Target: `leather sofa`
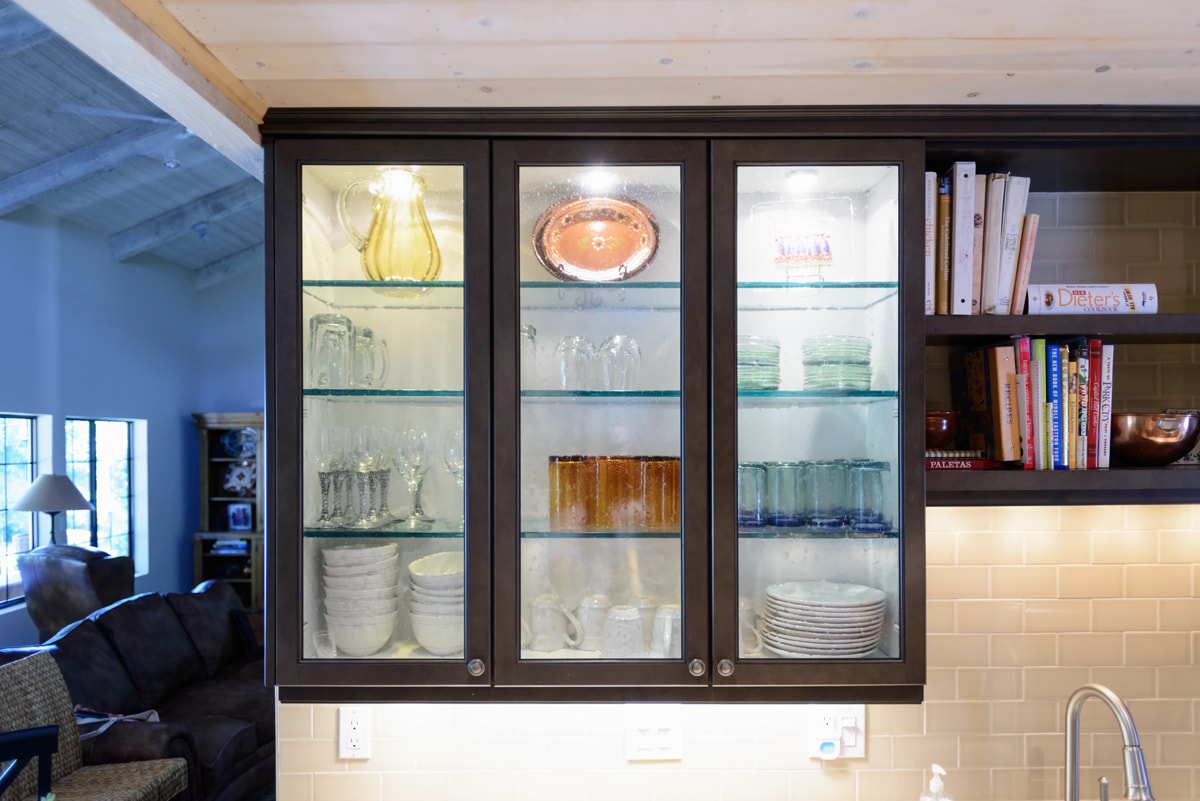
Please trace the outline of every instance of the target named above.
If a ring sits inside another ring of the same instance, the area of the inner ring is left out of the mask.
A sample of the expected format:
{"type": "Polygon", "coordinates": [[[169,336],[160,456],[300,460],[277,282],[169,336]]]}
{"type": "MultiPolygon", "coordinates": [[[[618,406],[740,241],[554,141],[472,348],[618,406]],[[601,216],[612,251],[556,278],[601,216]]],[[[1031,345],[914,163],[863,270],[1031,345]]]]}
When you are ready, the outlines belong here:
{"type": "Polygon", "coordinates": [[[84,765],[181,756],[187,761],[189,801],[243,801],[271,797],[275,773],[274,689],[264,685],[260,619],[255,625],[234,588],[220,579],[201,583],[190,593],[141,593],[111,604],[68,626],[42,645],[0,649],[0,662],[11,661],[33,651],[48,650],[55,658],[75,705],[106,715],[131,715],[154,709],[159,721],[120,721],[82,743],[84,765]]]}

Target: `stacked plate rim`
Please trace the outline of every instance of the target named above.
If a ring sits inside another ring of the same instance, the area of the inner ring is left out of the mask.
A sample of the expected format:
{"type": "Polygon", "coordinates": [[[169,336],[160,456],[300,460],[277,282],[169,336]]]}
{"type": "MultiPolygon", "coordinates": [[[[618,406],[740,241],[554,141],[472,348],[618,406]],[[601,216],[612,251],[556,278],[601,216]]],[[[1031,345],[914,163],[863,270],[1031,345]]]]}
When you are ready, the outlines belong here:
{"type": "Polygon", "coordinates": [[[780,383],[780,345],[778,339],[748,335],[739,335],[737,339],[737,383],[739,389],[752,390],[777,390],[780,383]]]}
{"type": "Polygon", "coordinates": [[[395,542],[379,545],[353,546],[333,546],[322,550],[325,621],[339,653],[351,656],[366,656],[377,652],[392,638],[398,616],[398,550],[395,542]]]}
{"type": "Polygon", "coordinates": [[[458,551],[447,551],[431,554],[409,564],[410,586],[410,603],[409,612],[415,639],[427,651],[436,656],[446,656],[463,652],[465,588],[462,552],[458,551]]]}
{"type": "Polygon", "coordinates": [[[887,596],[883,591],[864,585],[823,580],[785,582],[767,586],[765,593],[761,630],[764,647],[780,656],[807,658],[859,658],[868,656],[877,650],[887,609],[887,596]]]}
{"type": "Polygon", "coordinates": [[[871,341],[867,337],[844,335],[808,337],[802,344],[802,357],[804,368],[804,389],[809,390],[866,390],[870,388],[871,378],[871,341]]]}

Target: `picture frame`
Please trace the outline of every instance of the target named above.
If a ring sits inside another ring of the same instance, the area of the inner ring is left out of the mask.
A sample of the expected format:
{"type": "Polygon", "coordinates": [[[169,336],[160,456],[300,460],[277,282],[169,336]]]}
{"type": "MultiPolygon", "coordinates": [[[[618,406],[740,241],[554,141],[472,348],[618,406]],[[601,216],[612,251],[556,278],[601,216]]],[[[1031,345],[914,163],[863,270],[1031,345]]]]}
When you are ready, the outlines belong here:
{"type": "Polygon", "coordinates": [[[254,527],[253,505],[249,503],[230,503],[227,509],[228,530],[233,531],[251,531],[254,527]]]}

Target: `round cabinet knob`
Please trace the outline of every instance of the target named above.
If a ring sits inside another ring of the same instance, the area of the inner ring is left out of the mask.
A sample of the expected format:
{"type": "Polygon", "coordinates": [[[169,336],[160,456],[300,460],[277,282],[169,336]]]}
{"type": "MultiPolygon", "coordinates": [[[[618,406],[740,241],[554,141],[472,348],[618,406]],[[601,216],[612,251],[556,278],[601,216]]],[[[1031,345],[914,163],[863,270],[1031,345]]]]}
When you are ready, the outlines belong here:
{"type": "Polygon", "coordinates": [[[703,676],[706,672],[706,665],[704,661],[700,659],[692,659],[687,666],[690,674],[697,677],[703,676]]]}
{"type": "Polygon", "coordinates": [[[467,664],[467,669],[469,674],[474,677],[482,676],[485,672],[486,668],[485,663],[480,659],[476,658],[470,660],[467,664]]]}
{"type": "Polygon", "coordinates": [[[722,659],[718,662],[716,670],[718,674],[723,677],[731,676],[734,672],[735,668],[734,662],[729,659],[722,659]]]}

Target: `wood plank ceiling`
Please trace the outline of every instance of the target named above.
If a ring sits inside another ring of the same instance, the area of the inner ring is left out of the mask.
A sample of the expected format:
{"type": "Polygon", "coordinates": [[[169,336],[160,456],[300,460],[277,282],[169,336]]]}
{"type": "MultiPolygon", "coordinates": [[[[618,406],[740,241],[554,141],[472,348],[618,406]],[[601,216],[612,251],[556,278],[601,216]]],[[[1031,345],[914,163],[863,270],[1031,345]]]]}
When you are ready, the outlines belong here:
{"type": "Polygon", "coordinates": [[[0,0],[0,214],[30,203],[105,233],[120,257],[141,250],[196,271],[199,282],[210,281],[261,258],[261,198],[250,199],[262,169],[256,126],[268,107],[385,107],[1106,104],[1200,106],[1200,5],[1193,0],[1046,2],[1042,0],[827,0],[517,0],[420,2],[405,0],[18,0],[48,31],[7,0],[0,0]],[[87,65],[67,41],[111,71],[122,83],[87,65]],[[105,117],[71,110],[74,105],[135,114],[105,117]],[[137,117],[180,119],[186,128],[137,117]],[[179,169],[162,167],[173,153],[179,169]]]}

